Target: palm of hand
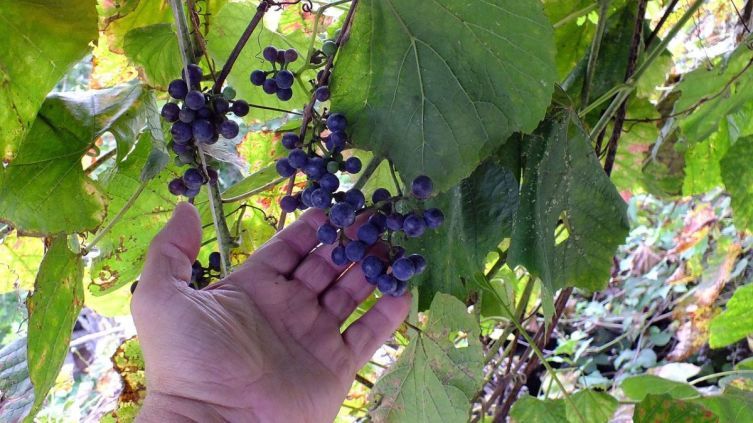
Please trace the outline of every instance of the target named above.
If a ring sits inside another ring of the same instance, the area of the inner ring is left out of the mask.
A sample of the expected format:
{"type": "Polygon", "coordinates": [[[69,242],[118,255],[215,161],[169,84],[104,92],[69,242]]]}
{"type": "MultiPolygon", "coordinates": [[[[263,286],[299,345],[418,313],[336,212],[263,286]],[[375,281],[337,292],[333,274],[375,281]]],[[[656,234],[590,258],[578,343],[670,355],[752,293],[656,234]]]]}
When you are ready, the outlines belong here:
{"type": "Polygon", "coordinates": [[[148,397],[174,398],[199,403],[202,418],[231,421],[332,421],[353,380],[355,373],[404,319],[410,304],[409,297],[382,297],[373,308],[341,334],[340,325],[373,290],[358,268],[345,269],[334,265],[329,258],[331,248],[321,246],[310,251],[316,244],[315,227],[325,218],[320,212],[309,212],[258,250],[246,263],[224,280],[201,291],[191,290],[184,281],[190,279],[190,266],[198,252],[200,241],[199,218],[190,205],[179,205],[172,220],[153,243],[132,304],[133,313],[146,362],[148,397]]]}

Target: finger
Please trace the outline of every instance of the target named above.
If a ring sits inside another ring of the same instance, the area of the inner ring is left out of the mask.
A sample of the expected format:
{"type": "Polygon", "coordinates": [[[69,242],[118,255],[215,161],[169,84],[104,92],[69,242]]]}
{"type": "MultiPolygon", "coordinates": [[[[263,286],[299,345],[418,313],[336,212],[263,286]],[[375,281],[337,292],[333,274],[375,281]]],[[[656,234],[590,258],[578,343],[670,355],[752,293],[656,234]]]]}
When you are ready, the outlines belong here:
{"type": "Polygon", "coordinates": [[[344,340],[351,350],[359,368],[367,362],[378,348],[385,342],[404,320],[408,315],[411,303],[411,295],[407,293],[400,297],[394,297],[387,295],[379,299],[373,307],[360,318],[353,323],[343,334],[344,340]]]}
{"type": "Polygon", "coordinates": [[[196,208],[191,204],[183,202],[177,205],[170,220],[152,241],[147,256],[133,299],[135,303],[153,299],[158,300],[169,297],[180,283],[187,283],[191,277],[191,265],[196,260],[201,244],[201,222],[196,208]]]}
{"type": "MultiPolygon", "coordinates": [[[[294,272],[293,277],[305,285],[313,292],[318,295],[337,279],[337,278],[349,265],[336,265],[332,259],[332,251],[337,245],[321,245],[315,249],[302,260],[294,272]]],[[[354,224],[349,227],[346,231],[346,235],[351,233],[355,234],[360,226],[364,224],[367,220],[367,216],[358,216],[354,224]]]]}
{"type": "MultiPolygon", "coordinates": [[[[370,284],[366,279],[360,264],[357,264],[348,269],[335,283],[331,284],[325,292],[321,295],[320,302],[324,309],[337,318],[341,325],[347,318],[374,290],[374,285],[370,284]]],[[[384,260],[387,258],[388,247],[385,243],[380,243],[371,249],[368,255],[375,255],[384,260]]]]}
{"type": "Polygon", "coordinates": [[[318,227],[328,219],[322,210],[312,209],[300,215],[301,217],[272,238],[255,252],[238,271],[240,275],[251,269],[267,268],[281,275],[289,275],[298,267],[301,262],[318,243],[317,234],[318,227]]]}

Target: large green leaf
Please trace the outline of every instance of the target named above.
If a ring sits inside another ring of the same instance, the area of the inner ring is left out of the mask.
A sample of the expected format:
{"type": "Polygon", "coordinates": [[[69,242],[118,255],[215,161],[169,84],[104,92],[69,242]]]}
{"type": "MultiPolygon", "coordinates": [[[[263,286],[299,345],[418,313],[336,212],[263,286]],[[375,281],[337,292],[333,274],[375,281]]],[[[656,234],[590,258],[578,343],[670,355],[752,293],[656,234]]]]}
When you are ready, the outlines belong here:
{"type": "Polygon", "coordinates": [[[633,417],[634,423],[715,423],[719,421],[718,417],[701,405],[687,401],[673,399],[670,395],[649,395],[636,406],[633,417]]]}
{"type": "Polygon", "coordinates": [[[483,355],[479,339],[479,327],[473,316],[468,313],[464,304],[451,296],[439,293],[432,303],[427,325],[411,342],[394,365],[376,383],[371,393],[371,398],[379,401],[371,416],[377,422],[466,422],[469,416],[471,401],[482,380],[483,355]],[[456,345],[452,340],[461,330],[464,334],[468,345],[456,345]]]}
{"type": "MultiPolygon", "coordinates": [[[[309,98],[308,90],[310,86],[297,83],[293,86],[293,98],[286,102],[279,101],[276,96],[264,93],[261,87],[253,86],[248,79],[251,72],[256,69],[271,70],[271,63],[265,62],[261,54],[261,49],[269,44],[281,48],[296,48],[303,56],[307,50],[307,39],[300,33],[284,36],[267,28],[260,24],[256,29],[244,52],[238,58],[228,79],[229,83],[238,92],[238,97],[254,104],[285,109],[302,108],[309,98]]],[[[252,5],[241,3],[229,3],[223,7],[215,17],[215,21],[207,37],[207,49],[219,70],[222,66],[248,24],[250,17],[254,15],[257,10],[252,5]]],[[[267,120],[279,116],[280,112],[271,111],[252,107],[249,117],[263,120],[267,120]]],[[[301,77],[305,81],[315,76],[315,72],[309,71],[301,77]]],[[[294,63],[293,70],[298,69],[294,63]]]]}
{"type": "Polygon", "coordinates": [[[622,381],[621,388],[626,396],[633,400],[642,401],[647,395],[654,394],[654,395],[665,394],[675,399],[685,399],[697,397],[701,394],[692,386],[686,383],[674,381],[652,375],[644,374],[645,375],[631,376],[622,381]]]}
{"type": "Polygon", "coordinates": [[[693,402],[700,404],[718,416],[720,423],[732,423],[753,422],[753,395],[750,391],[745,391],[731,387],[727,387],[722,395],[718,395],[710,396],[695,400],[693,402]]]}
{"type": "Polygon", "coordinates": [[[34,386],[35,399],[31,416],[36,413],[54,382],[61,368],[67,352],[74,323],[83,305],[84,297],[82,282],[84,267],[80,256],[70,251],[66,236],[55,237],[43,260],[36,280],[34,294],[27,299],[27,307],[29,315],[27,349],[27,358],[30,378],[34,386]]]}
{"type": "Polygon", "coordinates": [[[157,24],[172,22],[172,15],[169,1],[165,0],[127,0],[129,1],[114,2],[104,7],[104,13],[107,15],[102,24],[104,33],[108,38],[108,44],[113,51],[122,53],[124,45],[124,41],[127,33],[135,29],[157,24]]]}
{"type": "Polygon", "coordinates": [[[17,291],[17,289],[29,291],[33,289],[33,284],[39,265],[44,253],[44,242],[38,238],[24,237],[19,237],[15,230],[4,237],[0,238],[0,294],[17,291]]]}
{"type": "Polygon", "coordinates": [[[618,403],[616,399],[610,395],[602,392],[586,389],[571,395],[569,401],[564,399],[548,400],[542,400],[529,396],[525,396],[516,401],[510,411],[510,415],[515,423],[541,422],[562,423],[568,422],[573,423],[607,423],[617,409],[618,403]]]}
{"type": "Polygon", "coordinates": [[[0,57],[0,159],[9,160],[15,156],[19,144],[29,129],[39,108],[48,93],[71,66],[85,55],[89,48],[89,43],[97,38],[97,15],[94,0],[62,0],[41,2],[37,0],[5,1],[0,9],[0,57]]]}
{"type": "Polygon", "coordinates": [[[125,35],[124,50],[129,59],[143,68],[148,80],[153,84],[166,88],[170,81],[180,77],[182,69],[181,56],[177,41],[177,37],[170,24],[164,23],[137,28],[130,31],[125,35]]]}
{"type": "Polygon", "coordinates": [[[683,77],[676,90],[681,92],[681,96],[674,106],[674,113],[694,110],[691,114],[679,118],[679,125],[685,138],[691,142],[701,141],[717,130],[718,122],[724,120],[727,115],[741,109],[753,100],[753,73],[745,70],[753,58],[747,44],[743,43],[728,58],[717,63],[712,69],[702,66],[683,77]]]}
{"type": "MultiPolygon", "coordinates": [[[[177,169],[168,166],[168,169],[146,183],[145,188],[133,205],[101,240],[97,246],[99,253],[93,260],[91,274],[93,283],[89,285],[89,290],[96,295],[101,295],[112,291],[136,279],[141,270],[147,249],[151,240],[168,220],[177,201],[177,197],[171,195],[167,189],[167,182],[176,176],[177,169]]],[[[140,176],[142,169],[147,164],[153,141],[151,132],[144,132],[135,148],[127,158],[102,179],[109,202],[107,222],[111,220],[122,208],[142,183],[140,176]]]]}
{"type": "Polygon", "coordinates": [[[105,216],[106,200],[99,185],[85,174],[81,164],[81,158],[93,145],[95,139],[105,131],[110,130],[116,135],[121,156],[126,155],[136,133],[145,123],[137,109],[144,105],[140,85],[130,84],[109,89],[96,91],[56,93],[48,97],[39,112],[39,116],[19,148],[17,157],[6,167],[0,169],[0,216],[9,221],[21,232],[36,235],[63,232],[79,232],[96,228],[105,216]]]}
{"type": "Polygon", "coordinates": [[[572,71],[574,66],[583,58],[591,44],[596,25],[589,17],[589,12],[596,14],[596,0],[546,0],[544,4],[544,9],[552,24],[557,26],[554,32],[556,44],[556,61],[559,78],[561,81],[572,71]]]}
{"type": "Polygon", "coordinates": [[[469,278],[481,269],[487,254],[512,233],[512,218],[518,206],[519,183],[514,172],[494,161],[489,160],[476,169],[471,176],[452,189],[427,202],[426,207],[437,207],[444,211],[446,218],[445,223],[437,230],[428,232],[419,239],[406,242],[406,249],[423,254],[431,264],[416,282],[420,286],[419,309],[426,309],[430,304],[436,292],[450,293],[465,302],[476,286],[469,278]]]}
{"type": "Polygon", "coordinates": [[[608,280],[614,252],[624,240],[628,230],[625,204],[602,169],[582,128],[572,110],[555,108],[534,134],[524,140],[525,167],[519,207],[515,217],[509,261],[512,265],[522,265],[541,279],[549,297],[558,289],[569,285],[592,290],[602,289],[608,280]],[[554,233],[560,221],[569,235],[566,240],[557,243],[554,233]]]}
{"type": "Polygon", "coordinates": [[[748,284],[737,289],[731,299],[727,302],[725,310],[711,321],[710,326],[710,336],[709,343],[712,348],[720,348],[731,344],[740,340],[753,333],[753,313],[750,312],[753,305],[753,284],[748,284]]]}
{"type": "Polygon", "coordinates": [[[332,83],[334,110],[345,113],[351,122],[356,145],[392,159],[404,180],[409,181],[419,174],[428,174],[440,191],[448,190],[470,174],[487,156],[507,140],[514,131],[532,131],[543,116],[550,101],[556,73],[552,29],[538,0],[469,1],[459,0],[366,0],[359,3],[350,38],[338,59],[332,83]]]}
{"type": "Polygon", "coordinates": [[[727,190],[731,195],[733,215],[736,226],[740,229],[745,229],[749,230],[753,229],[753,168],[751,168],[749,159],[753,153],[753,136],[747,136],[737,140],[729,149],[721,162],[721,176],[727,190]]]}
{"type": "Polygon", "coordinates": [[[685,177],[683,183],[683,195],[695,195],[702,194],[723,185],[722,178],[721,161],[730,147],[730,135],[726,118],[717,124],[718,130],[703,140],[690,144],[685,154],[685,177]]]}

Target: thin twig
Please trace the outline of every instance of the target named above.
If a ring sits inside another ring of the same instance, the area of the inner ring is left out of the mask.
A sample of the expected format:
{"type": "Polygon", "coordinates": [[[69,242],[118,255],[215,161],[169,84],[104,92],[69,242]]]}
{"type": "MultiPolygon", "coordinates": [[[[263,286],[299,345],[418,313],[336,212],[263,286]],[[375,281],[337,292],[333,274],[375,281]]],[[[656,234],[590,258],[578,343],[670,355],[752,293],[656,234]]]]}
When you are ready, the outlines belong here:
{"type": "Polygon", "coordinates": [[[374,387],[374,383],[370,381],[363,376],[357,373],[355,377],[355,380],[369,389],[371,389],[374,387]]]}
{"type": "Polygon", "coordinates": [[[599,18],[597,28],[591,46],[586,70],[586,74],[581,93],[581,106],[587,105],[590,98],[590,91],[600,50],[601,43],[604,35],[608,19],[609,7],[611,0],[601,0],[599,10],[599,18]]]}
{"type": "MultiPolygon", "coordinates": [[[[639,53],[641,46],[646,9],[648,0],[639,0],[629,54],[626,72],[624,80],[629,81],[635,72],[639,53]]],[[[619,109],[616,114],[612,133],[607,148],[607,153],[604,166],[604,170],[607,175],[611,175],[613,168],[619,141],[622,134],[622,129],[624,124],[627,111],[627,97],[620,105],[619,109]]]]}
{"type": "Polygon", "coordinates": [[[224,203],[231,203],[241,201],[246,199],[250,197],[266,191],[276,186],[287,179],[280,177],[260,187],[251,190],[247,192],[234,197],[227,198],[223,198],[222,201],[224,203]]]}
{"type": "Polygon", "coordinates": [[[239,56],[243,48],[262,19],[269,7],[269,3],[265,0],[262,0],[257,7],[257,11],[247,27],[236,44],[229,57],[224,64],[214,85],[213,90],[216,94],[220,92],[225,81],[229,75],[235,62],[239,56]]]}
{"type": "Polygon", "coordinates": [[[99,232],[95,236],[83,249],[85,253],[91,250],[122,218],[133,205],[145,188],[147,184],[146,180],[140,184],[136,191],[132,194],[124,205],[107,225],[99,232]]]}
{"type": "Polygon", "coordinates": [[[85,175],[89,175],[117,153],[117,149],[112,149],[103,155],[99,157],[96,161],[90,164],[84,171],[85,175]]]}
{"type": "Polygon", "coordinates": [[[646,47],[650,46],[653,40],[657,38],[659,33],[663,26],[671,15],[679,1],[680,0],[673,0],[666,8],[662,16],[654,29],[647,38],[645,42],[646,47]]]}

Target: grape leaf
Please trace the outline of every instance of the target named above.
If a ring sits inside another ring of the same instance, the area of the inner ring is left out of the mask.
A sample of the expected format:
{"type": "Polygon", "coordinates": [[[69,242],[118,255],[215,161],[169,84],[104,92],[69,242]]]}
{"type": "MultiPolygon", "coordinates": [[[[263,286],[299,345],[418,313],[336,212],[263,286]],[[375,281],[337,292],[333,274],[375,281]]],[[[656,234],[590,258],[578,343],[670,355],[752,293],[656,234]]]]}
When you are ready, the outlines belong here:
{"type": "MultiPolygon", "coordinates": [[[[263,60],[260,49],[271,44],[279,48],[296,48],[302,57],[308,49],[307,38],[300,32],[284,36],[267,28],[260,24],[256,29],[246,50],[238,58],[228,79],[230,85],[234,87],[239,97],[252,104],[285,109],[300,107],[309,99],[308,90],[310,86],[295,82],[292,99],[286,102],[281,101],[274,95],[267,95],[260,87],[250,84],[249,75],[255,69],[271,70],[272,64],[263,60]]],[[[255,6],[241,3],[228,3],[218,13],[207,37],[207,47],[210,57],[217,62],[217,68],[220,69],[230,54],[247,25],[249,20],[256,12],[255,6]]],[[[266,120],[279,116],[281,112],[266,110],[252,107],[248,117],[262,120],[266,120]]],[[[315,72],[310,70],[301,75],[301,80],[306,81],[315,77],[315,72]]],[[[293,71],[303,65],[300,58],[292,66],[293,71]]]]}
{"type": "Polygon", "coordinates": [[[26,338],[21,338],[6,345],[0,349],[0,394],[0,421],[9,422],[21,421],[29,412],[34,402],[34,390],[29,375],[26,357],[26,338]]]}
{"type": "Polygon", "coordinates": [[[338,58],[332,81],[332,109],[344,113],[350,119],[356,146],[392,159],[404,180],[410,181],[421,173],[430,176],[440,191],[448,190],[464,178],[514,133],[532,131],[543,116],[550,101],[556,73],[552,29],[538,0],[495,1],[425,0],[366,0],[359,3],[349,40],[338,58]]]}
{"type": "Polygon", "coordinates": [[[727,387],[722,395],[715,395],[693,400],[694,403],[699,404],[706,408],[718,416],[720,423],[732,423],[749,422],[753,421],[753,395],[751,392],[738,389],[731,387],[727,387]]]}
{"type": "Polygon", "coordinates": [[[0,37],[3,41],[0,45],[0,127],[0,159],[11,160],[15,157],[20,143],[28,131],[38,110],[49,92],[72,65],[83,57],[89,49],[89,43],[97,38],[97,15],[94,0],[61,0],[53,2],[43,2],[28,0],[6,1],[0,9],[0,37]]]}
{"type": "MultiPolygon", "coordinates": [[[[168,169],[147,182],[143,191],[133,205],[101,240],[97,245],[99,253],[94,259],[91,272],[92,282],[88,287],[90,292],[95,295],[104,295],[136,279],[141,270],[147,249],[151,240],[168,220],[177,201],[167,190],[167,182],[178,175],[178,170],[171,165],[168,169]]],[[[149,157],[153,141],[151,132],[144,132],[133,150],[124,161],[102,178],[109,204],[106,222],[110,221],[121,209],[141,184],[140,174],[149,157]]]]}
{"type": "Polygon", "coordinates": [[[720,348],[734,343],[753,333],[753,315],[750,311],[753,304],[753,284],[749,284],[740,287],[736,290],[732,297],[727,303],[724,311],[712,319],[710,323],[710,336],[709,343],[712,348],[720,348]]]}
{"type": "Polygon", "coordinates": [[[170,24],[164,23],[137,28],[130,31],[125,35],[124,48],[125,54],[130,60],[143,68],[148,80],[155,85],[166,88],[170,81],[180,77],[182,70],[181,60],[175,60],[181,56],[177,41],[177,37],[170,24]]]}
{"type": "Polygon", "coordinates": [[[0,215],[12,223],[20,233],[34,235],[77,232],[95,229],[104,218],[106,200],[99,185],[85,174],[81,164],[81,158],[93,145],[96,138],[108,129],[117,137],[120,154],[125,155],[133,140],[133,134],[143,126],[144,122],[138,109],[144,105],[141,87],[135,83],[108,89],[95,91],[56,93],[48,97],[41,109],[38,118],[21,144],[16,158],[6,167],[0,168],[0,215]]]}
{"type": "Polygon", "coordinates": [[[563,80],[573,69],[578,62],[586,55],[591,43],[596,27],[595,23],[587,15],[598,11],[595,0],[549,0],[544,2],[544,10],[553,25],[558,25],[555,29],[554,33],[556,45],[556,61],[559,79],[563,80]]]}
{"type": "Polygon", "coordinates": [[[419,287],[419,310],[427,309],[437,291],[451,294],[465,302],[475,287],[474,283],[468,279],[481,268],[487,254],[497,246],[503,238],[510,236],[512,231],[512,218],[518,206],[519,184],[513,171],[492,160],[488,160],[474,171],[471,176],[452,189],[426,202],[426,207],[438,207],[444,212],[446,219],[443,225],[437,230],[428,230],[421,238],[409,240],[405,246],[408,251],[423,254],[431,264],[422,275],[414,280],[419,287]]]}
{"type": "Polygon", "coordinates": [[[473,316],[468,313],[464,304],[451,296],[438,293],[432,303],[427,325],[406,348],[398,360],[377,382],[371,392],[370,398],[378,403],[371,412],[375,422],[466,422],[469,416],[471,401],[482,380],[483,355],[479,339],[479,327],[473,316]],[[467,335],[468,346],[456,347],[451,336],[459,331],[467,335]]]}
{"type": "Polygon", "coordinates": [[[730,147],[724,156],[721,161],[721,176],[727,190],[731,195],[734,222],[737,228],[742,229],[753,229],[753,168],[751,168],[749,158],[753,152],[753,136],[747,136],[739,139],[730,147]]]}
{"type": "Polygon", "coordinates": [[[626,205],[602,169],[584,132],[573,111],[565,108],[555,108],[534,134],[527,137],[524,142],[525,167],[519,207],[515,217],[508,263],[512,265],[521,265],[540,278],[548,295],[541,296],[549,303],[555,291],[566,286],[574,286],[590,290],[602,290],[609,278],[613,255],[616,249],[624,240],[629,228],[626,213],[626,205]],[[554,235],[561,220],[568,235],[567,239],[558,243],[554,235]]]}
{"type": "Polygon", "coordinates": [[[607,423],[617,409],[618,403],[616,399],[606,393],[585,389],[569,396],[572,403],[564,399],[548,400],[542,400],[527,395],[517,400],[513,405],[510,411],[510,415],[513,421],[522,423],[533,422],[542,422],[561,423],[565,422],[576,423],[607,423]]]}
{"type": "Polygon", "coordinates": [[[693,387],[689,384],[662,378],[654,375],[644,374],[645,375],[632,376],[624,379],[620,387],[628,398],[638,401],[642,401],[648,395],[656,395],[665,394],[675,399],[684,399],[696,397],[701,394],[693,387]]]}
{"type": "Polygon", "coordinates": [[[16,291],[16,289],[27,290],[32,290],[35,276],[44,253],[44,242],[38,238],[24,237],[19,237],[15,230],[4,237],[0,237],[0,294],[16,291]]]}
{"type": "Polygon", "coordinates": [[[721,161],[731,146],[727,120],[723,120],[717,123],[718,130],[710,135],[706,139],[690,144],[685,154],[685,177],[683,181],[683,195],[699,195],[723,185],[721,173],[721,161]]]}
{"type": "Polygon", "coordinates": [[[54,238],[42,261],[35,283],[34,293],[26,301],[29,315],[27,358],[30,378],[34,386],[35,399],[31,414],[33,416],[41,406],[49,390],[53,385],[67,355],[73,325],[83,305],[84,297],[82,282],[84,267],[80,256],[70,251],[65,235],[54,238]]]}
{"type": "Polygon", "coordinates": [[[683,136],[691,143],[703,140],[717,130],[718,122],[724,120],[727,115],[743,108],[753,99],[753,73],[747,71],[753,63],[753,58],[747,44],[743,43],[727,58],[722,60],[712,69],[703,66],[685,75],[675,90],[681,92],[681,96],[675,104],[673,113],[692,111],[690,114],[681,116],[678,120],[683,136]]]}
{"type": "Polygon", "coordinates": [[[668,423],[715,423],[719,421],[718,417],[701,405],[692,402],[674,399],[669,395],[649,395],[636,405],[633,417],[634,423],[653,423],[657,422],[668,423]]]}

